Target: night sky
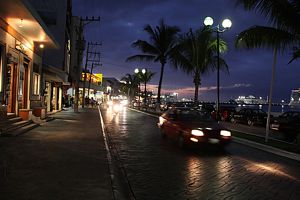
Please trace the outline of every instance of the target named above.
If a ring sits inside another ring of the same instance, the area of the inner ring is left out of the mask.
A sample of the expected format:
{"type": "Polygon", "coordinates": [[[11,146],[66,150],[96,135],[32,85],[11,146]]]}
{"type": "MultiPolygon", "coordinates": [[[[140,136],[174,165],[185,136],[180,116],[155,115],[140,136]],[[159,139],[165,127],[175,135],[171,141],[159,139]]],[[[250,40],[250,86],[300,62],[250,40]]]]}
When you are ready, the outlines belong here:
{"type": "MultiPolygon", "coordinates": [[[[73,0],[73,15],[85,17],[86,16],[101,16],[101,22],[94,22],[86,26],[85,31],[86,42],[102,42],[101,53],[101,63],[104,65],[95,70],[102,73],[104,77],[115,77],[119,79],[127,73],[132,73],[136,67],[149,69],[153,72],[157,72],[150,84],[156,94],[159,76],[160,64],[149,62],[125,62],[127,57],[141,52],[131,47],[132,42],[138,39],[148,40],[148,35],[142,30],[147,23],[152,26],[156,26],[161,18],[165,19],[166,24],[179,26],[182,34],[191,28],[196,29],[203,26],[203,21],[206,16],[211,16],[214,20],[214,24],[221,23],[222,19],[228,18],[231,19],[233,24],[231,29],[222,34],[223,39],[228,42],[228,51],[224,57],[229,67],[229,74],[225,72],[221,72],[220,83],[221,87],[220,94],[221,101],[225,101],[232,98],[236,98],[240,95],[252,95],[259,97],[268,98],[271,76],[271,70],[273,58],[273,51],[269,49],[239,50],[235,49],[233,42],[237,34],[247,28],[254,25],[267,25],[265,18],[258,13],[244,11],[243,8],[235,7],[234,0],[122,0],[73,0]]],[[[300,61],[296,60],[291,64],[287,64],[290,57],[290,52],[278,54],[274,94],[273,98],[276,103],[282,100],[289,102],[291,90],[300,87],[300,61]]],[[[192,98],[194,93],[193,79],[191,75],[187,75],[180,71],[176,71],[171,65],[167,65],[165,69],[165,73],[162,86],[162,94],[166,93],[179,92],[179,98],[192,98]]],[[[216,71],[215,72],[202,76],[202,80],[199,95],[199,100],[215,101],[216,97],[216,71]]]]}

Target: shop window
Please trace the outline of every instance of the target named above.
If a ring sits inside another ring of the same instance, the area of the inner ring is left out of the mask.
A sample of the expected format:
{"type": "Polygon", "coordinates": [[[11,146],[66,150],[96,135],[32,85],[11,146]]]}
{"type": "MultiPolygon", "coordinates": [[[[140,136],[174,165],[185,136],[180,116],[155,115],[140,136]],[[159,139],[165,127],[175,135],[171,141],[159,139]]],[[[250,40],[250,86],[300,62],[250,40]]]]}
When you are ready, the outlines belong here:
{"type": "Polygon", "coordinates": [[[34,84],[33,90],[33,94],[35,95],[39,95],[40,85],[40,75],[36,73],[33,73],[33,86],[34,84]]]}

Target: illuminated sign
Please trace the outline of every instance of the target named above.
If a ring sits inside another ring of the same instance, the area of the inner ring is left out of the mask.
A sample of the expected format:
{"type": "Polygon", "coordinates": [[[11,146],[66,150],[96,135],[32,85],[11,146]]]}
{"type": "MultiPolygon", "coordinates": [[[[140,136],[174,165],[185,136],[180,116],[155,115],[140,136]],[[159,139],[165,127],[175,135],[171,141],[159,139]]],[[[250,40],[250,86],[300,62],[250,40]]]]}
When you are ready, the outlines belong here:
{"type": "MultiPolygon", "coordinates": [[[[102,74],[93,74],[91,75],[90,73],[86,73],[86,81],[92,80],[91,81],[92,83],[96,83],[98,86],[101,82],[102,84],[102,74]]],[[[82,73],[81,80],[84,81],[84,77],[85,73],[82,73]]]]}
{"type": "Polygon", "coordinates": [[[95,75],[98,79],[98,81],[102,82],[103,74],[95,74],[95,75]]]}

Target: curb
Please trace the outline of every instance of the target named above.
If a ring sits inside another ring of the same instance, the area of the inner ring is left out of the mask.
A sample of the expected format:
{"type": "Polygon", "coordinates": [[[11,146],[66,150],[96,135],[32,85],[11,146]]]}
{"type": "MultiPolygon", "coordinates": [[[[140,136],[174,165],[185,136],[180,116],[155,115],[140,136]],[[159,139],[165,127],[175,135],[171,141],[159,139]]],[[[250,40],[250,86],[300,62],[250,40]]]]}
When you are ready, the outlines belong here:
{"type": "Polygon", "coordinates": [[[298,161],[300,161],[300,155],[295,153],[290,152],[283,150],[270,146],[258,143],[248,140],[236,137],[233,137],[233,142],[235,142],[247,145],[248,146],[258,149],[271,153],[284,157],[298,161]]]}

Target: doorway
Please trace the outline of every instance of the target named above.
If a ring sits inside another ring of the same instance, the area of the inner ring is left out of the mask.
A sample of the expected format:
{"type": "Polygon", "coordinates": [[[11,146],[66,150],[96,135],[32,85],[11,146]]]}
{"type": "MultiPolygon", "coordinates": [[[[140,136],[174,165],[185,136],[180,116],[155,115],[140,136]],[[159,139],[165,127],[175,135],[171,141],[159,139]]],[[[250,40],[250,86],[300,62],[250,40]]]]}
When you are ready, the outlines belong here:
{"type": "Polygon", "coordinates": [[[18,91],[18,108],[21,109],[27,109],[27,105],[28,91],[28,62],[24,62],[23,65],[20,70],[19,84],[18,91]]]}
{"type": "Polygon", "coordinates": [[[6,76],[6,90],[5,101],[7,105],[7,112],[10,113],[15,113],[16,111],[16,100],[17,92],[16,94],[17,76],[17,65],[13,63],[14,64],[9,64],[7,65],[6,76]]]}

